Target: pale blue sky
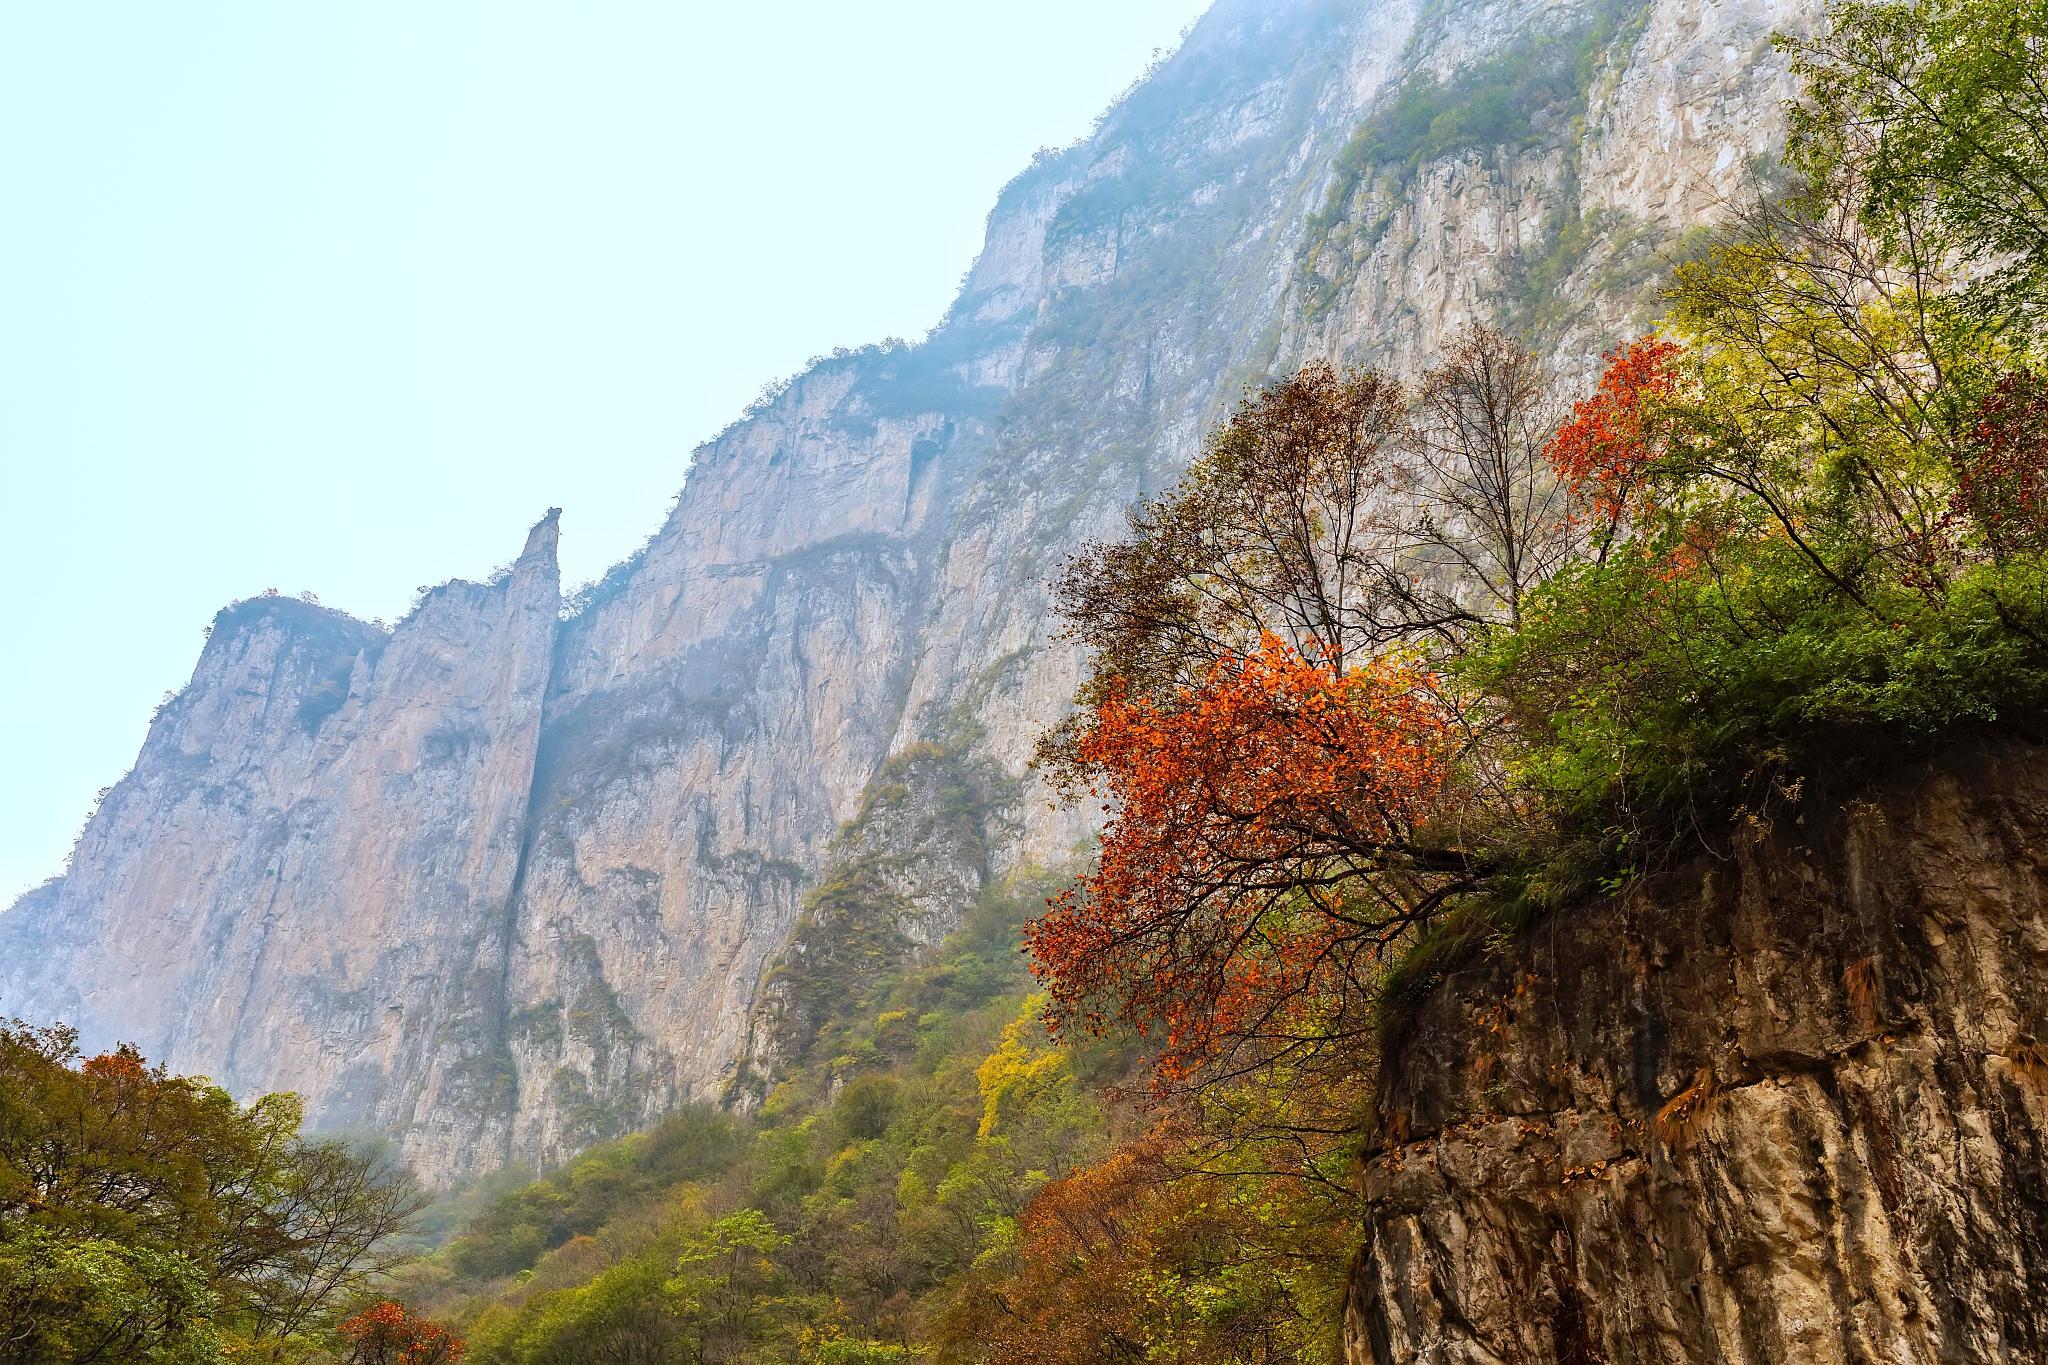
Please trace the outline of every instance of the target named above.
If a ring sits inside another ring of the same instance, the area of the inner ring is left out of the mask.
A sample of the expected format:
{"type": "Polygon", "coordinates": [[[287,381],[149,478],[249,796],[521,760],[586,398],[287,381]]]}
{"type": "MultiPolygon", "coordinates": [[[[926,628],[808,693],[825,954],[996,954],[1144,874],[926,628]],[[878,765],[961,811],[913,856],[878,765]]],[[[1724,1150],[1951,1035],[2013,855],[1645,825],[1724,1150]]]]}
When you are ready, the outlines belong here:
{"type": "Polygon", "coordinates": [[[571,581],[595,576],[658,525],[694,444],[719,430],[766,383],[830,347],[925,331],[971,260],[995,192],[1042,145],[1072,142],[1161,46],[1171,46],[1205,0],[552,0],[0,0],[0,566],[14,601],[0,699],[0,903],[57,870],[95,790],[126,772],[160,694],[185,682],[214,610],[271,586],[369,616],[399,615],[418,584],[484,574],[516,553],[526,527],[552,504],[564,507],[564,568],[571,581]]]}

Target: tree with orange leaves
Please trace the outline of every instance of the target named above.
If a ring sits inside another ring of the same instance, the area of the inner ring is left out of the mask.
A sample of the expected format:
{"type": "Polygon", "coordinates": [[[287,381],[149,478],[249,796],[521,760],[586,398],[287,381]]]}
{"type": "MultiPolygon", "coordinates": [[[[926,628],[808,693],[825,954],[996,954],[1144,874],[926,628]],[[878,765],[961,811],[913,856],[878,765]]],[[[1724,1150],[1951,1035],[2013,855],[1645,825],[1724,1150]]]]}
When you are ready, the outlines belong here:
{"type": "Polygon", "coordinates": [[[347,1365],[455,1365],[465,1356],[466,1344],[437,1322],[414,1316],[398,1303],[384,1300],[340,1323],[337,1331],[348,1344],[347,1365]]]}
{"type": "Polygon", "coordinates": [[[1546,446],[1545,455],[1566,489],[1589,507],[1597,526],[1596,541],[1603,552],[1631,511],[1645,495],[1648,471],[1668,450],[1670,431],[1663,405],[1678,393],[1681,346],[1651,335],[1613,350],[1593,394],[1579,401],[1546,446]]]}
{"type": "Polygon", "coordinates": [[[1044,1186],[1019,1215],[1015,1245],[985,1261],[954,1296],[936,1325],[942,1358],[991,1363],[1027,1359],[1047,1365],[1093,1365],[1107,1361],[1187,1362],[1235,1361],[1295,1365],[1328,1360],[1343,1264],[1354,1234],[1319,1209],[1305,1208],[1300,1190],[1263,1177],[1191,1172],[1185,1167],[1187,1134],[1158,1129],[1123,1145],[1100,1162],[1044,1186]]]}
{"type": "Polygon", "coordinates": [[[1385,376],[1312,365],[1247,397],[1174,491],[1135,513],[1128,540],[1086,548],[1054,585],[1071,636],[1094,654],[1077,713],[1040,744],[1040,765],[1068,800],[1102,800],[1108,818],[1099,868],[1027,930],[1056,1027],[1130,1026],[1157,1042],[1162,1080],[1194,1085],[1344,1049],[1364,1031],[1388,956],[1487,876],[1488,859],[1465,839],[1499,791],[1458,699],[1421,660],[1422,649],[1448,650],[1516,614],[1523,599],[1568,557],[1571,538],[1543,451],[1548,406],[1535,359],[1504,334],[1483,328],[1466,331],[1411,397],[1385,376]]]}
{"type": "Polygon", "coordinates": [[[1342,672],[1268,634],[1253,651],[1216,660],[1205,677],[1166,699],[1132,694],[1112,682],[1077,739],[1075,780],[1087,779],[1109,814],[1098,867],[1027,928],[1027,946],[1050,995],[1057,1025],[1128,1025],[1159,1042],[1161,1076],[1175,1082],[1227,1074],[1340,1041],[1364,1024],[1356,1006],[1370,999],[1384,949],[1422,925],[1479,875],[1469,856],[1443,842],[1435,823],[1454,775],[1462,733],[1426,668],[1398,655],[1381,655],[1342,672]]]}

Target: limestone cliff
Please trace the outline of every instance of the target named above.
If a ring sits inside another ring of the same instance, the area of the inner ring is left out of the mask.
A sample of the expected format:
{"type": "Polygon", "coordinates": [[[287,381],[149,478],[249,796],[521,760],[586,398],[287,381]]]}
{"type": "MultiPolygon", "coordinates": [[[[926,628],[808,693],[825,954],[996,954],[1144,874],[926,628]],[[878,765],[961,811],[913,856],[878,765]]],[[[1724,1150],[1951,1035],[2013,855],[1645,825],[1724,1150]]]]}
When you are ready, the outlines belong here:
{"type": "Polygon", "coordinates": [[[212,1075],[240,1092],[291,1087],[307,1094],[322,1125],[409,1133],[420,1146],[439,1143],[505,1084],[484,1046],[501,998],[505,903],[517,876],[559,600],[554,516],[535,527],[513,568],[492,585],[453,583],[434,591],[389,634],[310,604],[279,598],[250,599],[217,616],[191,685],[157,715],[133,773],[110,792],[86,830],[68,873],[3,919],[7,1010],[80,1022],[96,1039],[126,1038],[183,1069],[212,1075]]]}
{"type": "Polygon", "coordinates": [[[1800,18],[1802,0],[1223,0],[1077,147],[1044,156],[1005,190],[957,303],[928,339],[825,358],[696,454],[677,508],[643,551],[556,614],[549,522],[504,582],[447,585],[391,634],[300,604],[258,601],[225,613],[187,691],[160,716],[136,768],[92,819],[67,875],[0,917],[0,1012],[76,1019],[94,1041],[130,1036],[177,1067],[306,1093],[317,1123],[391,1130],[437,1182],[505,1163],[547,1161],[647,1120],[682,1097],[728,1094],[745,1054],[772,1066],[774,1029],[753,1027],[763,984],[816,889],[872,862],[906,941],[928,940],[988,876],[1065,854],[1086,830],[1031,791],[1025,766],[1034,736],[1065,704],[1079,661],[1050,637],[1043,580],[1084,537],[1114,533],[1128,504],[1168,483],[1244,385],[1317,354],[1410,366],[1460,321],[1498,313],[1580,364],[1627,328],[1641,286],[1774,138],[1784,75],[1765,37],[1800,18]],[[1512,107],[1512,118],[1417,123],[1416,111],[1512,107]]]}
{"type": "Polygon", "coordinates": [[[1958,754],[1847,803],[1810,799],[1805,818],[1741,838],[1608,904],[1559,912],[1518,948],[1455,976],[1419,1009],[1386,1060],[1379,1115],[1383,1143],[1368,1159],[1368,1240],[1353,1273],[1346,1339],[1353,1362],[1671,1362],[2032,1361],[2048,1358],[2048,1046],[2048,753],[1958,754]]]}

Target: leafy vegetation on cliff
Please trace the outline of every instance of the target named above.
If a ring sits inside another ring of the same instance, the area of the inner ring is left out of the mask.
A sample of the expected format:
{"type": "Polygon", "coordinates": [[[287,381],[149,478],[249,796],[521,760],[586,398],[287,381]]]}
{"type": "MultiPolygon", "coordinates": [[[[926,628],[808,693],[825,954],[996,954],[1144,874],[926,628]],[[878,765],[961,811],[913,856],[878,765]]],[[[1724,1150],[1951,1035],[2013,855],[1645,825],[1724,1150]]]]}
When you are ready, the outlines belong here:
{"type": "MultiPolygon", "coordinates": [[[[1650,10],[1643,0],[1599,0],[1569,25],[1526,33],[1498,53],[1443,78],[1425,70],[1398,86],[1356,129],[1335,158],[1322,206],[1306,223],[1306,312],[1313,321],[1333,306],[1351,260],[1381,239],[1417,173],[1430,164],[1468,157],[1491,158],[1558,149],[1573,157],[1591,92],[1603,68],[1624,63],[1650,10]]],[[[1588,227],[1574,219],[1558,223],[1552,250],[1569,249],[1588,227]]],[[[1418,23],[1418,35],[1444,20],[1441,12],[1418,23]]]]}

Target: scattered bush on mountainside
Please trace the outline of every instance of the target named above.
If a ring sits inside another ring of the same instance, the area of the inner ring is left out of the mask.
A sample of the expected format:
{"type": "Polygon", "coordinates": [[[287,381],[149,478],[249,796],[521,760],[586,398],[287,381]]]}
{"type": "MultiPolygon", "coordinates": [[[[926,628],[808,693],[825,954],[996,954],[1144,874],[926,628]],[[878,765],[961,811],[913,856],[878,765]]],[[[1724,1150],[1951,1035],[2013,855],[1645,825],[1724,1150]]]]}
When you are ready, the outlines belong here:
{"type": "MultiPolygon", "coordinates": [[[[1330,243],[1342,237],[1354,252],[1381,239],[1392,216],[1391,200],[1405,193],[1417,172],[1434,162],[1473,156],[1490,158],[1548,148],[1572,148],[1596,80],[1610,63],[1624,63],[1651,9],[1643,0],[1599,0],[1571,24],[1523,34],[1496,54],[1463,67],[1446,80],[1425,69],[1395,88],[1374,108],[1336,156],[1322,206],[1308,221],[1306,237],[1312,284],[1305,311],[1313,321],[1334,305],[1338,271],[1316,269],[1330,243]],[[1357,221],[1361,211],[1371,208],[1373,221],[1357,221]]],[[[1417,22],[1418,35],[1443,18],[1440,12],[1417,22]]]]}
{"type": "MultiPolygon", "coordinates": [[[[753,1119],[687,1108],[653,1131],[593,1150],[546,1180],[501,1195],[438,1255],[407,1270],[393,1292],[448,1322],[469,1341],[468,1362],[565,1363],[586,1360],[874,1362],[931,1358],[996,1361],[1015,1357],[987,1319],[997,1301],[1018,1301],[1026,1283],[1050,1315],[1061,1222],[1047,1210],[1080,1206],[1090,1162],[1145,1134],[1149,1118],[1117,1090],[1139,1077],[1141,1048],[1115,1038],[1062,1046],[1045,1036],[1019,943],[1020,926],[1058,886],[1031,875],[991,889],[937,951],[901,962],[855,997],[838,996],[822,1014],[807,1060],[779,1082],[753,1119]]],[[[1167,1360],[1227,1360],[1228,1343],[1258,1339],[1272,1348],[1263,1360],[1327,1360],[1341,1258],[1333,1198],[1296,1198],[1278,1182],[1191,1169],[1212,1155],[1191,1143],[1151,1139],[1150,1155],[1099,1213],[1106,1226],[1137,1228],[1156,1211],[1173,1210],[1173,1233],[1156,1241],[1189,1283],[1218,1277],[1204,1307],[1161,1316],[1184,1346],[1167,1360]]],[[[1097,1263],[1103,1306],[1158,1285],[1151,1262],[1136,1256],[1097,1263]]],[[[1078,1328],[1035,1349],[1032,1360],[1093,1361],[1091,1337],[1078,1328]]]]}

